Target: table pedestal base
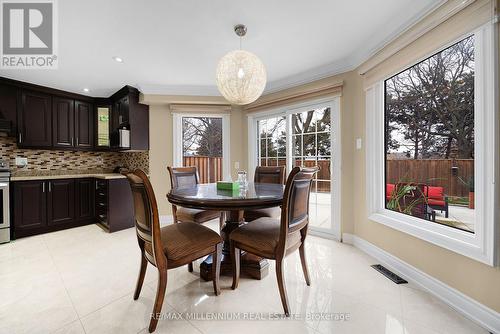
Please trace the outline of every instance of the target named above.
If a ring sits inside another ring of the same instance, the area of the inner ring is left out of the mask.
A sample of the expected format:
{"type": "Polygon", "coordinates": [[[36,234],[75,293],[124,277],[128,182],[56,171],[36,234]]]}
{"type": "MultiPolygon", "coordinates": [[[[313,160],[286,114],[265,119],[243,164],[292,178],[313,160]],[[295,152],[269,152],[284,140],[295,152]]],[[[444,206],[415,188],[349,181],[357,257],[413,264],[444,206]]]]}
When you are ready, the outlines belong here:
{"type": "MultiPolygon", "coordinates": [[[[259,280],[267,276],[269,272],[269,263],[267,260],[248,253],[241,256],[240,276],[247,276],[259,280]]],[[[200,277],[206,281],[212,280],[212,257],[208,256],[200,265],[200,277]]],[[[232,263],[229,254],[223,254],[222,259],[221,266],[221,270],[220,274],[227,276],[232,276],[232,263]]]]}
{"type": "MultiPolygon", "coordinates": [[[[243,223],[243,212],[242,210],[228,212],[229,218],[222,230],[221,235],[224,240],[224,243],[222,253],[221,268],[220,275],[232,276],[232,264],[230,255],[229,234],[235,229],[243,223]]],[[[260,280],[269,274],[269,262],[265,259],[249,253],[242,252],[241,256],[240,271],[240,276],[248,276],[260,280]]],[[[206,281],[212,280],[212,257],[208,256],[200,265],[200,277],[206,281]]]]}

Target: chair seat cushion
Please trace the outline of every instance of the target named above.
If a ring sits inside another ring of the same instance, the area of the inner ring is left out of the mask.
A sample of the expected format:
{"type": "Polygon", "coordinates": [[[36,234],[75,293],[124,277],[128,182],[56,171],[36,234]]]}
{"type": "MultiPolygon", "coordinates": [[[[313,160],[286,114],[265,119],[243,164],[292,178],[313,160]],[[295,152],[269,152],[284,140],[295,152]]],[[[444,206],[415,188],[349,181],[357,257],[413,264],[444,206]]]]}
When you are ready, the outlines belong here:
{"type": "Polygon", "coordinates": [[[215,232],[209,228],[195,223],[175,223],[161,228],[161,239],[166,258],[172,260],[177,260],[217,244],[222,242],[222,238],[215,232]]]}
{"type": "MultiPolygon", "coordinates": [[[[280,220],[276,219],[263,217],[241,226],[234,230],[230,235],[230,239],[237,242],[242,245],[246,245],[252,248],[260,250],[266,253],[274,253],[275,250],[278,244],[280,232],[280,220]]],[[[287,243],[288,249],[300,242],[300,232],[298,231],[290,235],[287,243]]]]}
{"type": "Polygon", "coordinates": [[[220,217],[220,211],[215,211],[203,210],[181,207],[177,207],[176,216],[179,222],[203,223],[209,221],[213,219],[216,219],[220,217]]]}
{"type": "Polygon", "coordinates": [[[244,211],[244,219],[249,222],[263,217],[279,219],[281,215],[281,208],[279,207],[270,207],[272,208],[268,208],[252,210],[244,211]]]}

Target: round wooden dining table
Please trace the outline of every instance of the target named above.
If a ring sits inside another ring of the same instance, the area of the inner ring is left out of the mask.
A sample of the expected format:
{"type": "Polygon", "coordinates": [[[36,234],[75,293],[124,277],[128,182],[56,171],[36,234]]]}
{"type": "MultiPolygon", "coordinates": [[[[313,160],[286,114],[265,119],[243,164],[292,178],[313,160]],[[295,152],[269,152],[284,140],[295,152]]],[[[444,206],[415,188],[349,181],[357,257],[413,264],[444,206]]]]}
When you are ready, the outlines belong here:
{"type": "MultiPolygon", "coordinates": [[[[176,205],[189,208],[208,210],[213,210],[225,212],[226,217],[226,221],[220,232],[224,242],[221,269],[221,274],[226,275],[232,275],[232,270],[229,243],[229,236],[232,231],[242,224],[245,224],[244,219],[244,211],[274,207],[282,205],[284,186],[279,184],[259,183],[249,183],[247,187],[236,190],[219,190],[214,182],[210,184],[198,184],[196,187],[172,189],[167,195],[168,201],[176,205]]],[[[246,252],[241,257],[241,263],[240,267],[241,273],[256,279],[261,279],[267,275],[269,270],[269,264],[267,260],[246,252]]],[[[200,266],[200,276],[205,280],[212,280],[211,270],[212,260],[209,256],[200,266]]]]}

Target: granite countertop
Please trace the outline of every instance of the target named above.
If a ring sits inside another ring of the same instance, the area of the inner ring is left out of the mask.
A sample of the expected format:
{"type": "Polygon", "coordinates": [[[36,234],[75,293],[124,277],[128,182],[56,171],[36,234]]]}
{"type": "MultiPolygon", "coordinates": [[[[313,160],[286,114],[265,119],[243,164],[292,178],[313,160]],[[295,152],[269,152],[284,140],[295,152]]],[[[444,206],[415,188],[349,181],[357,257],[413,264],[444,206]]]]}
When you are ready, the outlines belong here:
{"type": "Polygon", "coordinates": [[[104,172],[92,172],[82,173],[67,171],[67,173],[42,173],[38,174],[34,173],[17,173],[11,176],[10,181],[18,181],[41,180],[59,179],[76,178],[86,178],[109,179],[122,179],[127,177],[118,173],[104,172]]]}

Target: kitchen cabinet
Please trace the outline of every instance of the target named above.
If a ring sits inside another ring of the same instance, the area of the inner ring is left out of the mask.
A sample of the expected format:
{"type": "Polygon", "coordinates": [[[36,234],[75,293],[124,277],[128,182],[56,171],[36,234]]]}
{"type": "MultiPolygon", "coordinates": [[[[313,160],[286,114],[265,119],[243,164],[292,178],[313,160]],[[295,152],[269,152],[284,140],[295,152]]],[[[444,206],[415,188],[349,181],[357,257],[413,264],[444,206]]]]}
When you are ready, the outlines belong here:
{"type": "Polygon", "coordinates": [[[69,178],[67,179],[59,179],[28,181],[16,181],[12,182],[11,198],[11,204],[13,239],[31,235],[45,233],[88,224],[95,222],[94,207],[94,178],[69,178]]]}
{"type": "Polygon", "coordinates": [[[129,86],[124,87],[108,98],[96,98],[27,83],[0,77],[0,132],[17,137],[17,143],[20,148],[113,151],[149,151],[149,106],[139,103],[139,92],[136,88],[129,86]]]}
{"type": "Polygon", "coordinates": [[[52,96],[50,95],[33,91],[23,90],[21,96],[20,107],[18,111],[18,137],[17,139],[19,147],[48,148],[52,147],[52,96]]]}
{"type": "Polygon", "coordinates": [[[110,134],[111,148],[117,150],[132,150],[136,151],[145,150],[149,150],[149,106],[139,103],[139,91],[135,88],[129,86],[125,86],[117,92],[111,96],[110,100],[112,101],[111,125],[110,134]],[[124,129],[129,130],[130,144],[127,148],[120,145],[120,129],[124,129]]]}
{"type": "Polygon", "coordinates": [[[45,230],[47,226],[45,181],[24,181],[20,182],[15,182],[12,188],[11,203],[13,203],[12,220],[14,227],[14,231],[15,237],[25,236],[40,233],[45,230]]]}
{"type": "Polygon", "coordinates": [[[94,142],[93,135],[94,137],[94,121],[92,105],[86,102],[64,98],[53,97],[53,147],[84,149],[92,149],[94,142]]]}
{"type": "Polygon", "coordinates": [[[70,148],[74,146],[74,100],[65,98],[55,97],[53,99],[53,111],[52,115],[53,125],[53,146],[63,148],[70,148]]]}
{"type": "Polygon", "coordinates": [[[19,88],[13,86],[5,84],[0,84],[0,122],[6,122],[5,127],[0,124],[0,128],[4,129],[8,129],[7,134],[14,137],[17,135],[17,108],[19,88]]]}
{"type": "Polygon", "coordinates": [[[96,219],[99,225],[109,232],[113,232],[133,227],[134,225],[134,208],[132,194],[128,180],[122,178],[120,179],[115,179],[105,180],[97,179],[95,180],[96,206],[96,219]]]}
{"type": "Polygon", "coordinates": [[[75,208],[76,210],[75,219],[78,221],[85,221],[94,220],[95,205],[94,196],[94,182],[92,178],[87,178],[83,179],[75,179],[75,186],[76,204],[75,208]]]}
{"type": "Polygon", "coordinates": [[[47,180],[47,225],[50,226],[72,223],[75,219],[75,183],[74,179],[59,179],[55,180],[47,180]]]}
{"type": "Polygon", "coordinates": [[[75,101],[75,123],[74,125],[76,138],[75,139],[75,147],[81,149],[92,149],[94,144],[94,112],[91,104],[86,102],[80,101],[75,101]]]}

